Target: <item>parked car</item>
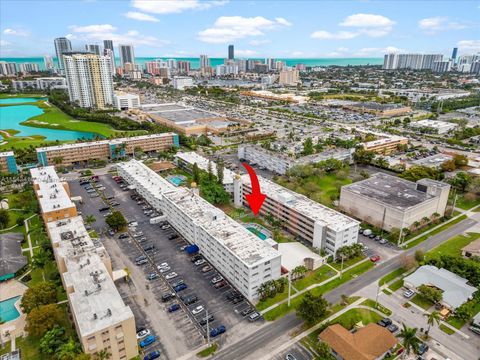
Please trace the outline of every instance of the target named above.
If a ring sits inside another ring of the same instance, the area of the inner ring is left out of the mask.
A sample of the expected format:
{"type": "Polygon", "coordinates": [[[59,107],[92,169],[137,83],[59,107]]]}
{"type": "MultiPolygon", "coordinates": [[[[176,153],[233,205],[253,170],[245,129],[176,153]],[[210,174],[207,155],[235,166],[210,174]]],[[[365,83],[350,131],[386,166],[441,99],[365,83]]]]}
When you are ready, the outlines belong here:
{"type": "Polygon", "coordinates": [[[139,261],[147,259],[146,255],[142,255],[138,256],[135,260],[135,261],[139,261]]]}
{"type": "Polygon", "coordinates": [[[226,281],[225,280],[221,280],[223,281],[218,282],[215,284],[214,285],[215,288],[218,289],[222,288],[227,285],[226,281]]]}
{"type": "Polygon", "coordinates": [[[205,265],[207,266],[202,267],[201,271],[204,273],[211,271],[213,268],[213,267],[209,265],[205,265]]]}
{"type": "Polygon", "coordinates": [[[175,297],[175,293],[167,293],[162,295],[162,302],[166,302],[175,297]]]}
{"type": "Polygon", "coordinates": [[[158,278],[160,276],[156,273],[151,273],[147,276],[147,280],[151,280],[150,281],[158,278]]]}
{"type": "Polygon", "coordinates": [[[217,336],[220,335],[226,331],[226,330],[225,326],[221,325],[219,327],[215,328],[213,328],[210,332],[210,337],[212,337],[212,338],[217,336]]]}
{"type": "Polygon", "coordinates": [[[99,208],[99,212],[102,212],[110,210],[111,209],[107,206],[105,207],[99,208]]]}
{"type": "Polygon", "coordinates": [[[387,326],[387,328],[391,333],[395,333],[399,328],[398,326],[394,324],[391,324],[387,326]]]}
{"type": "Polygon", "coordinates": [[[146,245],[148,246],[144,246],[143,249],[145,251],[151,251],[155,249],[155,246],[153,245],[146,245]]]}
{"type": "Polygon", "coordinates": [[[372,233],[372,235],[371,233],[368,237],[371,239],[373,239],[377,236],[376,235],[372,233]]]}
{"type": "Polygon", "coordinates": [[[175,272],[172,272],[170,273],[165,276],[167,280],[173,279],[174,278],[178,276],[179,275],[175,272]]]}
{"type": "Polygon", "coordinates": [[[256,312],[253,313],[248,316],[248,319],[250,322],[254,322],[261,318],[261,317],[260,313],[256,312]]]}
{"type": "Polygon", "coordinates": [[[392,323],[391,319],[387,318],[385,318],[383,319],[378,321],[377,324],[383,327],[387,327],[392,324],[392,323]]]}
{"type": "Polygon", "coordinates": [[[169,240],[173,240],[179,237],[178,234],[173,234],[169,236],[168,239],[169,240]]]}
{"type": "Polygon", "coordinates": [[[174,282],[171,284],[172,288],[173,288],[179,285],[184,284],[184,280],[183,279],[179,279],[181,280],[178,280],[174,282]]]}
{"type": "Polygon", "coordinates": [[[288,360],[297,360],[297,358],[293,355],[291,353],[287,353],[289,354],[286,354],[285,359],[288,360]]]}
{"type": "Polygon", "coordinates": [[[200,255],[198,254],[194,256],[189,260],[194,263],[195,262],[201,259],[202,259],[204,258],[200,255]]]}
{"type": "Polygon", "coordinates": [[[166,262],[164,262],[158,265],[157,266],[158,269],[166,267],[169,267],[169,264],[166,262]]]}
{"type": "Polygon", "coordinates": [[[415,294],[414,291],[413,291],[409,289],[407,290],[403,293],[404,298],[405,297],[406,298],[410,298],[415,294]]]}
{"type": "Polygon", "coordinates": [[[201,305],[197,306],[194,310],[193,308],[192,313],[194,315],[196,315],[202,312],[203,310],[204,312],[204,307],[201,305]]]}
{"type": "Polygon", "coordinates": [[[252,313],[255,310],[251,307],[248,307],[242,311],[241,314],[244,317],[252,313]]]}
{"type": "Polygon", "coordinates": [[[181,300],[185,303],[183,304],[187,305],[187,306],[192,304],[198,301],[198,297],[194,295],[190,295],[192,296],[185,297],[181,297],[181,300]]]}
{"type": "Polygon", "coordinates": [[[204,264],[206,262],[205,259],[200,259],[194,262],[195,266],[198,266],[204,264]]]}
{"type": "Polygon", "coordinates": [[[132,221],[128,223],[128,227],[134,227],[138,226],[138,222],[136,221],[132,221]]]}
{"type": "Polygon", "coordinates": [[[214,284],[223,280],[223,277],[219,275],[217,277],[216,275],[213,279],[212,277],[211,283],[214,284]]]}
{"type": "Polygon", "coordinates": [[[158,267],[158,269],[161,273],[165,273],[171,270],[172,269],[168,266],[166,267],[158,267]]]}
{"type": "Polygon", "coordinates": [[[180,309],[180,305],[176,303],[172,304],[172,305],[168,307],[168,312],[174,312],[180,309]]]}
{"type": "Polygon", "coordinates": [[[233,304],[236,304],[242,302],[244,298],[243,297],[242,295],[239,295],[232,300],[233,304]]]}
{"type": "Polygon", "coordinates": [[[183,283],[184,284],[177,285],[179,286],[174,287],[174,291],[177,292],[179,292],[188,288],[188,286],[187,285],[183,283]]]}
{"type": "Polygon", "coordinates": [[[372,230],[368,229],[364,229],[366,230],[363,230],[363,235],[366,236],[370,236],[372,234],[372,230]]]}
{"type": "Polygon", "coordinates": [[[158,350],[154,350],[156,351],[151,352],[144,356],[143,360],[152,360],[156,359],[160,357],[160,352],[158,350]]]}
{"type": "Polygon", "coordinates": [[[382,239],[378,242],[381,244],[382,244],[382,245],[387,243],[388,241],[386,239],[382,239]]]}
{"type": "Polygon", "coordinates": [[[141,259],[143,260],[136,261],[136,265],[143,265],[148,263],[148,260],[146,259],[141,259]]]}
{"type": "Polygon", "coordinates": [[[480,335],[480,328],[475,326],[470,326],[469,329],[473,332],[478,335],[480,335]]]}
{"type": "Polygon", "coordinates": [[[161,229],[164,230],[169,229],[171,226],[168,224],[161,226],[161,229]]]}
{"type": "Polygon", "coordinates": [[[150,330],[148,329],[144,329],[140,331],[136,334],[137,339],[141,339],[149,335],[150,335],[150,330]]]}
{"type": "Polygon", "coordinates": [[[212,322],[214,321],[214,317],[213,315],[209,315],[208,318],[206,317],[202,318],[199,322],[200,325],[203,326],[207,324],[207,319],[210,324],[212,322]]]}
{"type": "Polygon", "coordinates": [[[376,262],[380,261],[380,256],[378,255],[374,255],[370,257],[370,261],[375,262],[376,262]]]}
{"type": "Polygon", "coordinates": [[[122,233],[124,234],[120,234],[118,238],[121,239],[125,239],[129,237],[129,234],[127,233],[122,233]]]}
{"type": "Polygon", "coordinates": [[[235,290],[230,292],[225,296],[226,300],[231,301],[235,298],[238,297],[239,293],[235,290]]]}
{"type": "Polygon", "coordinates": [[[142,348],[146,347],[150,345],[156,341],[156,340],[155,336],[151,335],[149,335],[143,340],[139,343],[139,346],[142,348]]]}
{"type": "Polygon", "coordinates": [[[418,349],[417,353],[418,355],[422,355],[426,353],[429,349],[429,346],[427,344],[423,343],[421,343],[418,349]]]}

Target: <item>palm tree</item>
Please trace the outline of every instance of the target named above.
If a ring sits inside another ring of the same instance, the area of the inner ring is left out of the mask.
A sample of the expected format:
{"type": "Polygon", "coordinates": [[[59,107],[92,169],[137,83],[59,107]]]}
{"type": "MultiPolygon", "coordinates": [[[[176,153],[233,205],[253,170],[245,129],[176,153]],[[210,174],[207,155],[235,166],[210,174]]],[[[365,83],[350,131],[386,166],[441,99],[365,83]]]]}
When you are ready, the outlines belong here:
{"type": "Polygon", "coordinates": [[[435,222],[438,218],[440,218],[441,215],[437,212],[436,212],[432,214],[432,218],[435,222]]]}
{"type": "Polygon", "coordinates": [[[74,360],[76,356],[80,353],[80,347],[78,343],[76,342],[71,338],[67,342],[62,345],[57,351],[56,356],[59,360],[74,360]]]}
{"type": "Polygon", "coordinates": [[[88,225],[90,225],[97,221],[96,220],[95,216],[91,215],[87,215],[85,219],[85,223],[88,225]]]}
{"type": "Polygon", "coordinates": [[[415,221],[413,224],[416,230],[417,229],[418,229],[421,224],[419,221],[415,221]]]}
{"type": "Polygon", "coordinates": [[[95,357],[95,360],[107,360],[111,358],[111,353],[110,353],[105,349],[103,349],[97,353],[95,357]]]}
{"type": "Polygon", "coordinates": [[[422,218],[422,222],[425,224],[426,224],[431,220],[429,218],[425,216],[425,217],[422,218]]]}
{"type": "Polygon", "coordinates": [[[423,315],[427,317],[428,330],[427,328],[426,334],[428,335],[429,332],[432,325],[436,324],[439,325],[441,318],[441,316],[439,312],[438,311],[434,311],[429,314],[425,314],[423,315]]]}
{"type": "Polygon", "coordinates": [[[126,274],[125,278],[125,282],[130,285],[131,272],[128,267],[125,267],[124,270],[126,274]]]}
{"type": "Polygon", "coordinates": [[[400,338],[402,338],[402,346],[403,346],[405,350],[403,353],[402,357],[405,358],[405,356],[409,354],[413,350],[415,353],[418,349],[420,344],[420,340],[416,337],[417,328],[407,328],[405,324],[402,323],[403,327],[399,335],[400,338]]]}

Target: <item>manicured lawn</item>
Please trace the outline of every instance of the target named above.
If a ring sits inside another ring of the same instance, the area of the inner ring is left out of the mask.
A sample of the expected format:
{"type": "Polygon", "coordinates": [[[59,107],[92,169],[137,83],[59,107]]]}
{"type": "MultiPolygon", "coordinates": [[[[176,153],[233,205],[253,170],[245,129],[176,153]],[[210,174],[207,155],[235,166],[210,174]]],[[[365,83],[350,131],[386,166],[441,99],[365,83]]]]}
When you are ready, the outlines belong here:
{"type": "Polygon", "coordinates": [[[400,279],[396,281],[388,286],[389,288],[390,289],[395,292],[403,286],[403,279],[400,279]]]}
{"type": "Polygon", "coordinates": [[[419,306],[425,310],[427,310],[433,306],[434,304],[429,300],[425,298],[421,295],[419,294],[415,294],[413,298],[410,301],[415,304],[419,306]]]}
{"type": "Polygon", "coordinates": [[[463,195],[458,197],[455,206],[456,204],[456,207],[466,210],[470,209],[471,208],[480,204],[480,198],[473,200],[469,200],[465,199],[463,195]]]}
{"type": "Polygon", "coordinates": [[[336,275],[335,271],[329,267],[324,265],[319,268],[313,271],[307,273],[304,278],[295,281],[293,284],[298,290],[304,289],[313,284],[320,283],[336,275]]]}
{"type": "MultiPolygon", "coordinates": [[[[285,289],[286,290],[282,293],[278,293],[272,298],[268,298],[264,301],[260,301],[256,306],[257,310],[263,310],[275,304],[276,303],[285,299],[288,297],[288,286],[286,286],[285,289]]],[[[292,297],[296,292],[292,287],[291,292],[292,297]]]]}
{"type": "Polygon", "coordinates": [[[424,241],[430,237],[435,235],[462,221],[466,219],[468,217],[465,215],[463,215],[458,218],[443,225],[427,234],[422,236],[408,244],[404,246],[405,250],[413,247],[419,244],[424,241]]]}
{"type": "MultiPolygon", "coordinates": [[[[365,259],[365,255],[361,255],[347,260],[344,260],[343,265],[343,269],[345,269],[355,264],[364,259],[365,259]]],[[[332,266],[339,271],[342,267],[342,265],[341,261],[336,261],[331,264],[331,266],[332,266]]]]}
{"type": "Polygon", "coordinates": [[[339,323],[344,327],[349,330],[353,329],[356,324],[361,322],[364,326],[370,323],[375,323],[382,319],[382,317],[373,311],[368,310],[364,309],[351,309],[332,321],[332,323],[339,323]]]}
{"type": "Polygon", "coordinates": [[[198,353],[197,352],[197,356],[202,357],[206,357],[212,354],[217,350],[218,346],[218,344],[217,343],[213,343],[207,348],[203,350],[198,353]]]}
{"type": "Polygon", "coordinates": [[[361,305],[367,306],[378,310],[382,312],[388,316],[392,314],[392,311],[379,303],[375,303],[375,301],[371,299],[366,299],[361,305]]]}
{"type": "Polygon", "coordinates": [[[392,292],[387,289],[383,289],[382,292],[385,293],[385,294],[390,296],[391,294],[392,296],[392,292]]]}
{"type": "MultiPolygon", "coordinates": [[[[320,295],[332,290],[337,287],[350,280],[364,273],[373,267],[375,265],[369,261],[358,265],[351,269],[347,271],[343,274],[342,278],[337,278],[326,284],[322,286],[315,288],[309,291],[315,295],[320,295]]],[[[264,314],[265,320],[272,321],[283,316],[292,311],[298,306],[302,299],[304,294],[292,299],[290,308],[287,305],[287,303],[284,303],[264,314]]]]}
{"type": "Polygon", "coordinates": [[[399,269],[393,271],[385,276],[379,280],[379,284],[380,286],[393,280],[398,277],[402,275],[405,271],[403,268],[399,268],[399,269]]]}
{"type": "Polygon", "coordinates": [[[443,324],[440,324],[439,326],[440,330],[441,330],[447,334],[450,335],[454,334],[455,332],[451,329],[443,324]]]}
{"type": "MultiPolygon", "coordinates": [[[[472,317],[479,313],[480,311],[480,301],[476,301],[475,299],[467,302],[465,306],[467,306],[470,311],[473,315],[472,317]]],[[[448,318],[447,322],[454,327],[458,329],[460,329],[464,326],[467,321],[465,321],[454,316],[452,316],[448,318]]]]}
{"type": "Polygon", "coordinates": [[[10,352],[11,347],[11,343],[10,341],[2,345],[5,347],[0,347],[0,355],[6,354],[6,353],[10,352]]]}
{"type": "Polygon", "coordinates": [[[444,255],[451,255],[460,256],[462,248],[467,245],[471,242],[479,238],[480,238],[480,233],[467,233],[466,236],[464,234],[460,234],[452,238],[436,247],[425,254],[425,259],[427,260],[437,256],[444,255]]]}

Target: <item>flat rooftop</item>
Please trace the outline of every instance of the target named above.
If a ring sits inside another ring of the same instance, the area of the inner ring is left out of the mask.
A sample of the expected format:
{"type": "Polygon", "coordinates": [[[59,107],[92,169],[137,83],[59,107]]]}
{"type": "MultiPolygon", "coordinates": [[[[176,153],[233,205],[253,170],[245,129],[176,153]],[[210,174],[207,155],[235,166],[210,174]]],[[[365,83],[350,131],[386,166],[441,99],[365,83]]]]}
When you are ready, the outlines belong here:
{"type": "Polygon", "coordinates": [[[68,293],[69,301],[78,323],[79,331],[82,337],[102,330],[134,316],[131,309],[125,305],[102,259],[108,256],[100,242],[92,240],[84,226],[82,218],[79,216],[69,219],[52,222],[47,224],[48,229],[52,243],[58,256],[64,259],[67,271],[63,275],[66,289],[72,288],[73,292],[68,293]]]}
{"type": "Polygon", "coordinates": [[[250,265],[276,257],[280,255],[278,252],[249,231],[244,227],[226,215],[222,211],[191,191],[181,187],[176,187],[139,161],[132,160],[118,165],[118,166],[135,178],[137,182],[143,186],[155,197],[163,201],[167,200],[176,207],[195,224],[200,227],[217,241],[222,244],[238,258],[243,262],[250,265]]]}
{"type": "Polygon", "coordinates": [[[13,274],[15,273],[24,266],[28,263],[26,256],[23,255],[22,252],[21,244],[24,238],[23,233],[4,233],[0,235],[0,278],[6,275],[13,274]]]}
{"type": "Polygon", "coordinates": [[[389,110],[402,108],[406,108],[407,107],[401,104],[384,104],[372,102],[358,102],[356,103],[350,104],[350,106],[358,108],[365,108],[365,109],[382,111],[389,110]]]}
{"type": "Polygon", "coordinates": [[[391,135],[391,136],[363,143],[366,148],[368,148],[380,145],[388,144],[404,140],[407,140],[407,138],[402,137],[394,135],[391,135]]]}
{"type": "MultiPolygon", "coordinates": [[[[213,174],[216,175],[217,173],[217,166],[216,162],[210,160],[202,156],[195,152],[178,152],[175,156],[191,165],[196,163],[201,170],[208,171],[208,163],[210,162],[213,174]]],[[[223,174],[223,184],[232,184],[234,177],[235,173],[232,171],[224,167],[223,174]]]]}
{"type": "Polygon", "coordinates": [[[369,178],[343,187],[343,189],[362,196],[363,197],[385,204],[390,207],[394,207],[400,209],[406,209],[420,204],[433,198],[433,196],[416,189],[417,185],[416,183],[402,179],[398,177],[379,172],[369,178]]]}
{"type": "MultiPolygon", "coordinates": [[[[286,207],[293,209],[306,217],[311,219],[328,227],[335,231],[339,231],[352,226],[357,226],[360,222],[310,199],[303,195],[290,190],[282,186],[260,176],[258,176],[261,192],[267,195],[268,198],[280,203],[286,207]]],[[[242,177],[242,183],[251,185],[249,174],[244,174],[242,177]]]]}
{"type": "Polygon", "coordinates": [[[4,152],[0,152],[0,157],[14,156],[14,152],[12,151],[8,151],[4,152]]]}
{"type": "Polygon", "coordinates": [[[51,151],[76,148],[97,146],[113,144],[117,144],[131,141],[135,141],[166,137],[170,137],[175,134],[171,132],[167,132],[169,133],[151,134],[129,137],[112,139],[110,140],[103,140],[88,142],[74,143],[70,143],[52,146],[38,148],[36,149],[37,153],[47,151],[51,151]]]}
{"type": "Polygon", "coordinates": [[[166,119],[176,123],[178,122],[191,121],[215,117],[218,117],[218,115],[202,110],[191,107],[178,104],[158,104],[158,106],[146,106],[142,107],[142,110],[149,114],[158,116],[166,119]]]}
{"type": "Polygon", "coordinates": [[[34,168],[30,170],[33,182],[39,187],[36,191],[42,212],[42,214],[56,210],[70,208],[75,206],[71,200],[61,180],[55,172],[54,166],[46,166],[48,167],[34,168]]]}

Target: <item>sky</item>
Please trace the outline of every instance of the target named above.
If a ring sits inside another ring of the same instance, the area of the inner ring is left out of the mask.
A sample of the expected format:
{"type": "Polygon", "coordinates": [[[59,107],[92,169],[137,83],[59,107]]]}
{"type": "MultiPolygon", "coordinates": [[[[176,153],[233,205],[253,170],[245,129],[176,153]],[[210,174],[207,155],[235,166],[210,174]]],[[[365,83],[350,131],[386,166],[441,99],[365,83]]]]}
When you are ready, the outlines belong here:
{"type": "Polygon", "coordinates": [[[41,56],[54,53],[53,38],[65,36],[71,39],[74,49],[84,49],[84,44],[102,44],[103,39],[112,39],[115,45],[129,43],[134,45],[136,57],[196,57],[200,54],[206,54],[212,57],[226,57],[228,44],[235,45],[235,57],[319,58],[328,57],[379,57],[388,52],[407,52],[440,53],[450,56],[453,47],[459,47],[459,54],[470,54],[480,52],[480,1],[367,1],[295,1],[279,0],[275,1],[221,0],[210,1],[192,0],[171,1],[167,0],[58,0],[54,1],[30,0],[0,0],[0,57],[18,57],[41,56]]]}

